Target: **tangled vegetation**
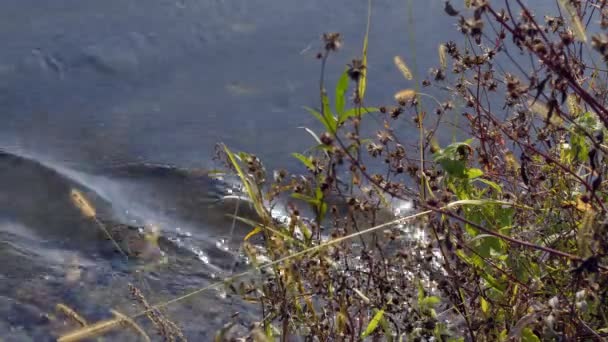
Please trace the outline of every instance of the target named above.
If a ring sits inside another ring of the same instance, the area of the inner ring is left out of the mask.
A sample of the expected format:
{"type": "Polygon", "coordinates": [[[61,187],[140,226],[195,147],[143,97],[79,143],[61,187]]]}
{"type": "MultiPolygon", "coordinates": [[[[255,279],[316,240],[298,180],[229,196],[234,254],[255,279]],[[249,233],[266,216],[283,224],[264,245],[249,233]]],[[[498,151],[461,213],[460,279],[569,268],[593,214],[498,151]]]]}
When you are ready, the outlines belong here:
{"type": "MultiPolygon", "coordinates": [[[[234,217],[252,225],[241,248],[253,268],[207,287],[155,307],[140,299],[147,313],[220,284],[232,295],[260,305],[262,316],[244,339],[260,341],[301,337],[305,340],[470,341],[604,340],[608,335],[608,231],[607,212],[608,188],[604,156],[608,151],[604,138],[608,124],[608,33],[608,8],[604,0],[559,0],[554,13],[534,13],[521,0],[505,1],[503,6],[483,0],[467,0],[461,8],[446,1],[445,13],[453,18],[463,38],[461,42],[448,41],[439,43],[437,67],[424,79],[417,79],[402,57],[394,57],[395,69],[417,85],[411,89],[395,89],[395,103],[374,107],[366,104],[367,72],[367,33],[361,58],[347,64],[332,93],[327,91],[325,67],[328,58],[338,58],[342,38],[339,33],[325,33],[319,59],[320,64],[319,105],[307,110],[318,119],[325,131],[318,134],[308,129],[316,144],[305,153],[293,153],[308,171],[302,175],[276,169],[270,176],[257,156],[219,145],[218,157],[240,178],[258,219],[234,217]],[[464,139],[440,146],[440,135],[448,127],[455,127],[464,139]],[[419,137],[413,139],[400,128],[404,122],[417,128],[419,137]],[[286,203],[286,217],[280,220],[272,211],[280,203],[286,203]]],[[[233,323],[217,333],[216,341],[228,340],[233,323]]],[[[117,315],[111,324],[126,322],[117,315]]]]}
{"type": "Polygon", "coordinates": [[[260,218],[245,241],[244,250],[264,277],[230,284],[232,291],[261,305],[263,315],[260,325],[268,338],[306,336],[308,340],[358,340],[366,337],[409,341],[434,340],[504,341],[509,340],[601,340],[608,336],[606,255],[608,251],[607,196],[604,138],[608,121],[606,77],[608,11],[605,1],[560,1],[554,16],[534,14],[522,1],[506,1],[504,6],[482,0],[471,0],[461,10],[446,1],[446,14],[453,17],[464,38],[460,44],[449,40],[438,45],[438,64],[426,80],[416,80],[403,58],[395,56],[395,65],[405,78],[416,82],[415,89],[395,89],[395,103],[377,108],[365,106],[367,35],[362,56],[347,65],[332,94],[327,92],[325,65],[328,58],[336,58],[343,37],[337,33],[324,34],[321,53],[320,104],[307,110],[323,124],[323,134],[311,133],[317,144],[305,154],[293,154],[308,169],[305,175],[289,175],[285,170],[275,171],[271,180],[255,155],[222,149],[227,163],[241,178],[260,218]],[[440,146],[436,136],[449,124],[469,139],[440,146]],[[282,195],[289,195],[288,220],[278,223],[269,210],[282,195]],[[409,216],[388,217],[395,200],[414,203],[409,216]],[[396,126],[404,120],[412,120],[420,133],[415,142],[396,126]],[[374,135],[369,128],[379,121],[381,126],[374,135]]]}

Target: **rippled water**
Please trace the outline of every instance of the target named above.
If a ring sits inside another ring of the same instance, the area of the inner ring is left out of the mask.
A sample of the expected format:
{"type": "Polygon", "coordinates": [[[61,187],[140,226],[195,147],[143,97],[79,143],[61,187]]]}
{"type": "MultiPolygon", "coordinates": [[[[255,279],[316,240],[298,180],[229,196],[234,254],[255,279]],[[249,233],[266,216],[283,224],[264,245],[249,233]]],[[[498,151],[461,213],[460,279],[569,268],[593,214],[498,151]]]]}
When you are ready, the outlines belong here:
{"type": "MultiPolygon", "coordinates": [[[[109,307],[128,313],[136,312],[125,285],[131,282],[144,287],[151,303],[174,297],[227,275],[236,254],[224,246],[230,221],[225,218],[226,208],[213,205],[214,187],[210,179],[181,177],[178,173],[145,167],[124,172],[126,165],[170,164],[181,168],[210,168],[214,144],[220,140],[232,147],[258,153],[270,167],[294,166],[288,154],[312,145],[311,137],[298,126],[320,128],[301,106],[316,104],[319,63],[315,58],[323,31],[343,32],[345,47],[330,60],[328,80],[334,81],[344,64],[360,54],[367,10],[367,1],[334,0],[284,1],[188,0],[131,0],[81,1],[5,0],[0,3],[0,149],[9,153],[0,156],[0,317],[0,329],[7,340],[49,340],[61,327],[54,327],[54,305],[64,301],[92,321],[109,317],[109,307]],[[69,200],[69,190],[75,187],[84,190],[111,219],[128,224],[157,223],[174,243],[168,250],[169,263],[142,277],[134,264],[104,250],[96,238],[97,228],[79,213],[69,200]]],[[[442,15],[443,1],[413,1],[413,25],[408,25],[408,1],[376,0],[374,4],[370,41],[368,101],[373,104],[390,102],[394,91],[411,85],[393,70],[392,57],[400,54],[422,73],[437,62],[437,44],[458,36],[452,23],[442,15]],[[408,41],[412,28],[415,39],[414,50],[408,41]]],[[[243,323],[256,310],[216,292],[209,292],[169,309],[170,316],[180,323],[191,340],[206,340],[238,310],[243,323]]],[[[402,130],[414,130],[413,124],[405,124],[402,130]]]]}

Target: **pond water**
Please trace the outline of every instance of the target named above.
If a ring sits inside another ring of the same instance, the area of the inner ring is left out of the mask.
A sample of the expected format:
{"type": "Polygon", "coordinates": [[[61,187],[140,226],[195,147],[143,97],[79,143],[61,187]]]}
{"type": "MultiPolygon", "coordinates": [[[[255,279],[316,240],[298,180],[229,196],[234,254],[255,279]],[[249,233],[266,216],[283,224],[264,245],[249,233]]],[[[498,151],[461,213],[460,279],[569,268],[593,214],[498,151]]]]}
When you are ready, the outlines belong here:
{"type": "MultiPolygon", "coordinates": [[[[319,61],[315,58],[323,31],[342,32],[345,47],[329,60],[328,81],[333,84],[346,63],[360,55],[367,13],[367,1],[337,0],[279,1],[257,0],[131,0],[81,1],[3,0],[0,5],[0,149],[8,153],[0,158],[0,314],[0,330],[5,341],[53,340],[54,305],[63,301],[92,321],[109,317],[110,307],[129,314],[137,311],[128,295],[127,283],[147,284],[150,303],[171,298],[207,284],[228,272],[234,258],[224,247],[229,223],[209,199],[213,197],[210,182],[192,183],[171,173],[159,175],[154,167],[124,174],[109,171],[128,165],[170,165],[180,168],[211,168],[214,144],[221,141],[233,148],[258,154],[270,168],[296,166],[289,153],[304,150],[313,143],[301,126],[319,130],[319,125],[301,107],[318,103],[319,61]],[[170,259],[172,264],[147,275],[144,283],[131,264],[88,247],[91,225],[71,205],[68,195],[73,187],[85,189],[113,207],[115,219],[129,222],[136,218],[161,224],[163,232],[185,244],[189,253],[170,259]],[[77,281],[66,276],[77,269],[77,281]]],[[[459,37],[454,22],[443,14],[443,1],[375,0],[370,35],[368,104],[390,103],[396,90],[413,86],[394,70],[392,56],[401,55],[422,75],[438,62],[437,44],[459,37]],[[414,44],[409,43],[410,33],[416,38],[414,44]],[[411,8],[413,23],[407,22],[411,8]]],[[[238,310],[243,321],[256,310],[213,291],[167,309],[192,340],[207,340],[238,310]]],[[[402,129],[416,131],[412,123],[402,129]]],[[[115,336],[127,340],[133,335],[115,336]]]]}

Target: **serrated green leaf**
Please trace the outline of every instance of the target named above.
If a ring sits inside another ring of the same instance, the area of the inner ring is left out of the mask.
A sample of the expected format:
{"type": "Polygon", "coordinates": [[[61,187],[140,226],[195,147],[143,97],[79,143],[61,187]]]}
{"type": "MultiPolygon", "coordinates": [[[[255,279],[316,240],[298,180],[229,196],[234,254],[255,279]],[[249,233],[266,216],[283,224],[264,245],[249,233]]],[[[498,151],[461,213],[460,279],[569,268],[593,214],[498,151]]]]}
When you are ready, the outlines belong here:
{"type": "Polygon", "coordinates": [[[383,318],[384,314],[384,310],[377,310],[374,316],[367,326],[363,333],[362,332],[361,338],[365,338],[371,335],[375,330],[380,323],[380,322],[383,318]]]}

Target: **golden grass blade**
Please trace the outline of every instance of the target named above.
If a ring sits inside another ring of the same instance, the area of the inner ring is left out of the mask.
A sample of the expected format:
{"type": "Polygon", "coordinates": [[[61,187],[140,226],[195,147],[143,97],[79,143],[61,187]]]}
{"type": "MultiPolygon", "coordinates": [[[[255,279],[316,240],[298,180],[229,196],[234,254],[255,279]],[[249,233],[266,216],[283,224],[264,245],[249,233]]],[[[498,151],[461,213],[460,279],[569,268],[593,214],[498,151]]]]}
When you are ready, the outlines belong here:
{"type": "Polygon", "coordinates": [[[124,321],[122,318],[117,317],[110,319],[101,321],[94,324],[83,327],[63,335],[58,338],[57,342],[77,342],[86,339],[94,338],[116,329],[120,327],[124,321]]]}
{"type": "Polygon", "coordinates": [[[119,252],[128,258],[128,256],[112,236],[101,221],[97,219],[96,215],[96,211],[94,207],[79,190],[75,189],[71,189],[70,196],[73,203],[81,212],[85,217],[89,218],[94,220],[99,227],[106,235],[112,242],[119,252]]]}
{"type": "Polygon", "coordinates": [[[447,69],[447,49],[445,45],[446,44],[440,44],[438,48],[438,51],[441,68],[444,70],[447,69]]]}
{"type": "Polygon", "coordinates": [[[364,39],[362,55],[362,63],[365,68],[363,70],[359,82],[358,95],[360,100],[362,101],[364,97],[366,89],[367,78],[368,62],[367,57],[368,45],[368,41],[370,29],[371,20],[372,0],[368,0],[368,10],[366,31],[364,39]]]}
{"type": "Polygon", "coordinates": [[[260,227],[256,227],[248,233],[243,239],[245,241],[249,240],[250,238],[259,233],[263,231],[262,230],[260,227]]]}
{"type": "Polygon", "coordinates": [[[83,327],[88,325],[87,321],[81,316],[72,309],[66,305],[61,303],[56,305],[56,310],[74,321],[83,327]]]}
{"type": "Polygon", "coordinates": [[[82,213],[85,217],[92,218],[96,216],[96,212],[94,207],[90,203],[79,190],[72,189],[70,195],[73,203],[82,213]]]}
{"type": "Polygon", "coordinates": [[[561,6],[569,15],[572,28],[574,34],[577,39],[582,42],[587,42],[586,32],[585,28],[580,19],[578,15],[575,7],[567,0],[560,0],[559,2],[561,6]]]}
{"type": "Polygon", "coordinates": [[[115,310],[111,310],[111,312],[116,316],[114,317],[119,318],[123,320],[125,324],[132,328],[135,332],[139,334],[145,341],[150,342],[151,340],[150,338],[141,327],[137,324],[131,319],[125,315],[115,310]]]}
{"type": "Polygon", "coordinates": [[[407,80],[412,80],[413,78],[413,74],[404,61],[400,56],[395,56],[394,59],[394,63],[397,68],[407,80]]]}

